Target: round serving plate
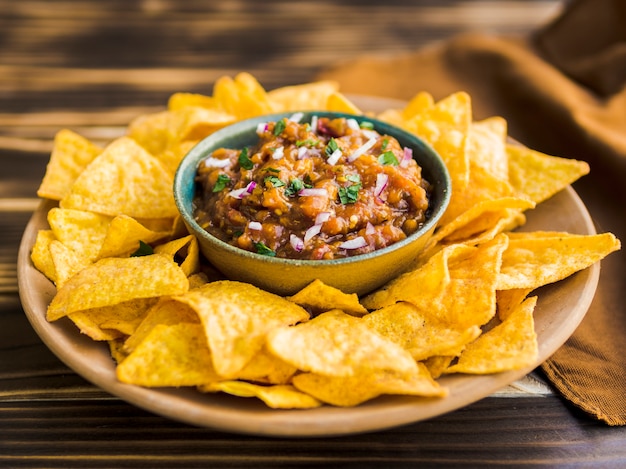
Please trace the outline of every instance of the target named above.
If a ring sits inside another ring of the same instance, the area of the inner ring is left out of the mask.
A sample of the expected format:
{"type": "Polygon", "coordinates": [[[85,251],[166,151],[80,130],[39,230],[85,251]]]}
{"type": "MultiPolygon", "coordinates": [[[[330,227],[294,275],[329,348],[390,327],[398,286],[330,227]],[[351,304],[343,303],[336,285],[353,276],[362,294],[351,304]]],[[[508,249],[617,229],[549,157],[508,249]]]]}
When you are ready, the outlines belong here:
{"type": "MultiPolygon", "coordinates": [[[[446,398],[424,398],[405,396],[381,396],[357,407],[343,408],[328,406],[304,410],[278,410],[269,408],[259,400],[220,394],[204,394],[190,388],[145,388],[121,383],[116,379],[115,366],[106,344],[94,341],[82,334],[67,317],[51,324],[45,318],[47,307],[55,293],[55,286],[32,265],[30,255],[38,230],[47,228],[47,211],[56,204],[44,200],[31,218],[24,232],[18,255],[18,275],[20,295],[24,310],[35,331],[54,354],[79,375],[107,392],[148,411],[182,422],[237,433],[271,436],[302,437],[343,435],[381,430],[427,419],[450,412],[477,401],[508,385],[533,370],[555,352],[573,333],[587,312],[596,290],[600,269],[598,263],[561,281],[537,290],[538,302],[535,311],[535,325],[539,348],[537,360],[530,366],[519,370],[480,376],[458,374],[441,377],[438,381],[450,391],[446,398]]],[[[582,234],[596,234],[595,228],[586,207],[573,189],[568,187],[526,214],[527,220],[522,231],[550,230],[582,234]]],[[[404,102],[370,97],[352,97],[362,110],[377,112],[394,107],[402,107],[404,102]]]]}

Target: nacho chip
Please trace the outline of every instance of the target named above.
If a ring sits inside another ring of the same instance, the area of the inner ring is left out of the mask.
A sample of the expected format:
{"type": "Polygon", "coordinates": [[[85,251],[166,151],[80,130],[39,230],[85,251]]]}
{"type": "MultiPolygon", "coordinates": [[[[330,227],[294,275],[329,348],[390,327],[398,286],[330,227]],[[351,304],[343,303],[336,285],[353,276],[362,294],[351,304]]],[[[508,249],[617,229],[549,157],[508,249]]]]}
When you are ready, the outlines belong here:
{"type": "Polygon", "coordinates": [[[68,194],[71,186],[86,167],[100,154],[102,150],[85,138],[70,130],[62,129],[55,136],[53,148],[44,177],[36,195],[40,197],[55,200],[61,200],[68,194]]]}
{"type": "Polygon", "coordinates": [[[147,244],[153,243],[167,238],[172,233],[169,231],[153,231],[147,228],[135,219],[125,215],[120,215],[111,220],[104,239],[101,244],[97,258],[114,257],[125,257],[135,252],[139,246],[141,241],[147,244]]]}
{"type": "Polygon", "coordinates": [[[537,151],[518,145],[508,144],[506,148],[509,161],[509,181],[520,196],[531,199],[536,203],[541,203],[581,177],[589,173],[589,164],[583,161],[547,155],[537,151]]]}
{"type": "Polygon", "coordinates": [[[377,370],[390,370],[402,373],[411,373],[415,371],[415,362],[407,351],[395,343],[379,335],[362,320],[346,314],[339,310],[333,310],[324,313],[309,321],[292,327],[284,327],[273,330],[268,334],[267,345],[270,352],[303,371],[330,376],[354,376],[377,370]]]}
{"type": "Polygon", "coordinates": [[[185,275],[190,276],[198,272],[200,268],[200,255],[198,243],[196,237],[192,235],[189,235],[182,238],[176,239],[164,244],[155,247],[154,252],[167,255],[177,262],[178,262],[185,275]]]}
{"type": "Polygon", "coordinates": [[[382,308],[363,317],[363,321],[381,335],[391,340],[407,350],[417,362],[436,355],[459,355],[465,345],[477,338],[482,331],[476,324],[464,329],[454,327],[455,325],[443,324],[438,320],[429,316],[427,312],[420,312],[415,306],[405,302],[401,302],[382,308]]]}
{"type": "Polygon", "coordinates": [[[590,235],[579,235],[566,233],[543,232],[509,233],[509,244],[502,257],[502,266],[498,277],[497,290],[517,289],[521,288],[532,289],[561,280],[596,263],[611,253],[621,248],[621,243],[613,234],[609,233],[590,235]]]}
{"type": "Polygon", "coordinates": [[[117,378],[124,383],[150,387],[163,387],[196,386],[217,381],[219,377],[214,373],[210,352],[206,344],[203,328],[200,324],[186,323],[181,323],[173,325],[156,325],[148,335],[123,362],[118,365],[116,369],[117,378]]]}
{"type": "Polygon", "coordinates": [[[427,263],[394,279],[382,289],[364,298],[361,303],[369,309],[377,309],[402,301],[410,302],[421,312],[431,315],[443,323],[463,329],[486,324],[495,314],[495,288],[503,252],[508,242],[506,235],[500,235],[493,240],[477,247],[462,245],[450,245],[431,257],[427,263]]]}
{"type": "Polygon", "coordinates": [[[169,111],[175,111],[187,107],[199,107],[209,109],[214,109],[217,107],[217,103],[213,97],[196,93],[178,92],[171,95],[168,101],[167,107],[169,111]]]}
{"type": "Polygon", "coordinates": [[[124,258],[107,258],[99,260],[72,277],[60,288],[48,307],[47,314],[47,320],[53,321],[69,314],[94,308],[110,306],[134,299],[158,297],[165,295],[178,295],[188,291],[188,279],[178,265],[165,256],[155,254],[147,256],[124,258]]]}
{"type": "Polygon", "coordinates": [[[361,110],[344,95],[340,92],[336,91],[329,96],[325,108],[328,111],[340,112],[359,115],[362,114],[361,110]]]}
{"type": "Polygon", "coordinates": [[[446,373],[457,373],[486,374],[519,369],[532,365],[536,361],[538,353],[537,337],[534,328],[533,312],[537,301],[537,296],[528,298],[501,323],[483,334],[473,342],[469,344],[459,358],[457,363],[447,368],[446,373]]]}
{"type": "Polygon", "coordinates": [[[310,311],[315,315],[334,309],[339,309],[348,314],[356,316],[362,316],[368,312],[366,308],[360,304],[357,294],[348,294],[338,289],[325,284],[319,280],[315,280],[288,299],[310,311]]]}
{"type": "Polygon", "coordinates": [[[237,374],[237,379],[252,381],[269,384],[288,384],[293,376],[297,372],[297,368],[287,363],[264,349],[259,352],[237,374]]]}
{"type": "Polygon", "coordinates": [[[330,95],[339,90],[338,84],[333,81],[319,81],[300,85],[287,86],[275,89],[268,92],[268,96],[276,112],[299,111],[306,111],[325,110],[330,95]]]}
{"type": "Polygon", "coordinates": [[[114,305],[95,308],[78,311],[67,315],[76,325],[82,333],[87,335],[94,340],[101,341],[111,340],[127,336],[133,334],[136,329],[146,315],[151,306],[155,304],[157,300],[156,298],[142,298],[131,300],[114,305]]]}
{"type": "Polygon", "coordinates": [[[397,394],[427,397],[443,397],[447,395],[447,389],[441,386],[433,380],[425,366],[418,362],[413,373],[403,374],[387,370],[376,370],[368,373],[345,377],[328,376],[311,373],[303,373],[294,377],[293,382],[295,387],[313,396],[321,401],[337,406],[346,407],[355,406],[384,394],[392,395],[397,394]]]}
{"type": "Polygon", "coordinates": [[[54,263],[50,253],[49,247],[52,241],[57,240],[52,230],[47,230],[43,229],[38,231],[36,237],[31,253],[31,259],[36,269],[44,274],[47,278],[53,282],[56,282],[56,271],[54,267],[54,263]]]}
{"type": "Polygon", "coordinates": [[[306,409],[319,407],[323,403],[309,395],[298,390],[291,385],[275,385],[269,386],[259,385],[241,381],[221,381],[198,387],[202,392],[222,392],[241,397],[255,397],[263,401],[268,407],[276,409],[306,409]]]}
{"type": "Polygon", "coordinates": [[[234,116],[238,119],[244,119],[274,112],[274,107],[265,90],[253,76],[248,73],[238,73],[234,79],[227,76],[220,77],[214,84],[213,97],[220,109],[229,114],[234,116]]]}
{"type": "Polygon", "coordinates": [[[507,124],[506,120],[500,117],[492,117],[481,121],[473,122],[469,130],[469,139],[468,154],[471,162],[485,170],[495,178],[502,181],[509,181],[508,156],[506,149],[507,129],[507,124]]]}
{"type": "Polygon", "coordinates": [[[309,315],[303,308],[281,297],[244,283],[232,281],[217,281],[203,286],[176,298],[192,307],[201,319],[212,355],[214,367],[218,374],[226,378],[234,377],[244,368],[263,347],[268,332],[275,328],[307,320],[309,315]]]}
{"type": "Polygon", "coordinates": [[[80,175],[73,184],[69,193],[60,203],[61,208],[90,211],[110,216],[125,215],[135,218],[172,218],[178,215],[172,192],[173,177],[161,163],[129,137],[122,137],[109,144],[103,151],[80,175]]]}
{"type": "Polygon", "coordinates": [[[97,258],[112,219],[110,216],[102,215],[87,211],[79,210],[65,209],[54,207],[48,213],[47,220],[57,240],[73,251],[78,255],[90,261],[94,261],[97,258]]]}
{"type": "Polygon", "coordinates": [[[161,297],[146,313],[142,320],[124,343],[124,351],[129,354],[140,344],[157,325],[173,325],[183,323],[192,323],[199,324],[200,320],[194,310],[185,304],[168,297],[161,297]]]}
{"type": "Polygon", "coordinates": [[[94,262],[80,253],[69,248],[64,244],[54,239],[49,246],[49,253],[54,265],[55,277],[54,281],[57,288],[61,288],[69,278],[87,267],[94,262]]]}

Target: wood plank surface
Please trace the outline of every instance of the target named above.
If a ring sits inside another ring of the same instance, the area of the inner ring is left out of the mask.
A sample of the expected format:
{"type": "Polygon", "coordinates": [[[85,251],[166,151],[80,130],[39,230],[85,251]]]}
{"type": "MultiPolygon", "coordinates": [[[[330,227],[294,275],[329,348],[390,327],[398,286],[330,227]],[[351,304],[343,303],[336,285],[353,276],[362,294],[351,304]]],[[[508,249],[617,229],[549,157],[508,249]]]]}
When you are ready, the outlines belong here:
{"type": "Polygon", "coordinates": [[[54,133],[66,126],[101,144],[121,135],[131,119],[140,114],[163,109],[169,96],[178,90],[210,94],[216,78],[244,70],[253,73],[267,89],[310,81],[327,66],[365,54],[385,55],[407,53],[465,31],[481,31],[497,34],[527,34],[556,15],[563,5],[557,0],[477,1],[372,1],[136,0],[68,1],[0,0],[0,467],[149,467],[360,467],[626,467],[626,428],[610,428],[586,417],[553,394],[540,393],[521,397],[493,396],[438,418],[381,432],[332,438],[292,439],[236,435],[180,423],[143,411],[93,386],[64,365],[44,345],[26,319],[19,300],[16,276],[17,251],[23,230],[38,202],[35,194],[47,163],[54,133]]]}

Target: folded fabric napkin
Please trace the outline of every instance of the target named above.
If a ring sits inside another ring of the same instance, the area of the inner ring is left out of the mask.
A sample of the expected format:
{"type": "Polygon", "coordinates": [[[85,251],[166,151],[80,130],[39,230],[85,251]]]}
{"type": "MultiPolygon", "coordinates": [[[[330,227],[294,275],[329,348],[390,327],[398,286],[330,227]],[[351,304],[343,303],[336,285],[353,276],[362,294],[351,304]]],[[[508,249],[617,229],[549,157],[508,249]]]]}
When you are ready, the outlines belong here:
{"type": "MultiPolygon", "coordinates": [[[[497,37],[483,34],[462,35],[412,53],[391,57],[360,57],[322,72],[318,78],[335,80],[340,84],[342,92],[405,99],[411,98],[419,91],[428,91],[437,100],[461,89],[471,94],[475,120],[499,114],[507,119],[511,136],[532,148],[549,154],[584,160],[590,163],[591,173],[574,184],[600,231],[609,231],[626,241],[626,82],[626,3],[621,0],[578,0],[565,4],[561,15],[528,38],[497,37]]],[[[549,380],[564,397],[590,415],[610,425],[626,425],[626,299],[626,252],[622,250],[612,254],[602,261],[600,280],[594,301],[580,326],[573,335],[542,367],[549,380]]]]}

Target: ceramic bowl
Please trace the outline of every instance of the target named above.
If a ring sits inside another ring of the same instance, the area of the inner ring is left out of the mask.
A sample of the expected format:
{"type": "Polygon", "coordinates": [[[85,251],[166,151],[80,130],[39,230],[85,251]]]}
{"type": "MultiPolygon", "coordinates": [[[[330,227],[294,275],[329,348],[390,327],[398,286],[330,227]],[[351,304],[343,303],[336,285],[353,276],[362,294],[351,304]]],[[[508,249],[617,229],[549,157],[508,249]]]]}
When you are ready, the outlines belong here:
{"type": "Polygon", "coordinates": [[[259,123],[278,120],[292,115],[293,113],[267,115],[241,121],[215,132],[198,143],[182,160],[174,178],[174,196],[179,211],[188,230],[197,237],[201,252],[212,265],[223,273],[226,278],[251,283],[263,289],[282,295],[291,295],[316,279],[349,293],[365,294],[381,286],[401,273],[423,249],[448,205],[451,195],[449,174],[441,158],[432,148],[419,138],[390,124],[371,118],[340,113],[321,112],[305,112],[301,122],[310,122],[312,116],[336,118],[344,117],[372,123],[377,132],[395,137],[402,146],[410,147],[413,152],[413,157],[422,169],[422,176],[432,184],[429,215],[421,229],[404,239],[382,249],[360,255],[330,260],[305,260],[270,257],[240,249],[216,238],[200,227],[194,218],[193,201],[196,190],[195,176],[198,164],[212,152],[221,147],[237,149],[254,145],[258,139],[256,130],[259,123]]]}

